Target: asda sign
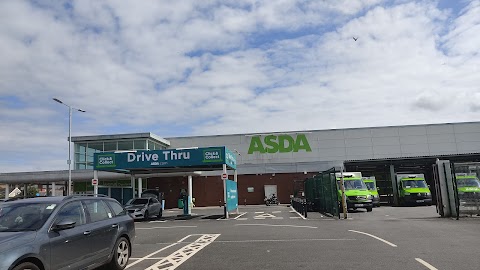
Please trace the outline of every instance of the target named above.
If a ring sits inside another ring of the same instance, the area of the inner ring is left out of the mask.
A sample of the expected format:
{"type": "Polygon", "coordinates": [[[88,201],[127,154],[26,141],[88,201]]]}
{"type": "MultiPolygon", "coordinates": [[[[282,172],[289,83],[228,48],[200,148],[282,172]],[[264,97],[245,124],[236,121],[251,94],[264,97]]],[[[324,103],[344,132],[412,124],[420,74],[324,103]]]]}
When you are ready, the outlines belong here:
{"type": "Polygon", "coordinates": [[[310,145],[305,134],[299,134],[295,136],[288,135],[268,135],[263,138],[259,136],[255,136],[251,138],[248,154],[259,153],[283,153],[304,151],[307,152],[312,152],[310,145]]]}

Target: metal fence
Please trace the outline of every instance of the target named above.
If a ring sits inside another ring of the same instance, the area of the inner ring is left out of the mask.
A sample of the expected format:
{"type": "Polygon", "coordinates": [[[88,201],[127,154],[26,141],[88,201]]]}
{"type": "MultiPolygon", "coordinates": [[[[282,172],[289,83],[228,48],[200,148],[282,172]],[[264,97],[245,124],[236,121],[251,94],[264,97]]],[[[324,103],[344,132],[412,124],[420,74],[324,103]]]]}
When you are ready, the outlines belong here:
{"type": "Polygon", "coordinates": [[[306,203],[309,209],[313,211],[316,211],[336,217],[339,217],[339,195],[337,187],[335,173],[339,171],[334,168],[331,169],[318,174],[311,178],[305,179],[305,191],[306,203]]]}

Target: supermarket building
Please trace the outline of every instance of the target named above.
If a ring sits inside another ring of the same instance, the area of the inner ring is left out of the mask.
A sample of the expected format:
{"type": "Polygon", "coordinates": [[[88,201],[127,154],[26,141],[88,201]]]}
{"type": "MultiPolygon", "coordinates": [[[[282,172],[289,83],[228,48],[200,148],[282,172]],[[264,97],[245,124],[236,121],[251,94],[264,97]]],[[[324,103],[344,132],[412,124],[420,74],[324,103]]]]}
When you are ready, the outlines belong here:
{"type": "MultiPolygon", "coordinates": [[[[181,149],[196,147],[207,147],[224,146],[236,153],[238,178],[239,204],[263,204],[265,185],[276,186],[277,195],[281,203],[288,203],[291,196],[302,190],[302,180],[319,172],[344,165],[346,171],[360,171],[366,176],[376,176],[381,194],[391,192],[391,178],[394,173],[424,173],[430,185],[432,176],[432,165],[438,159],[466,162],[480,161],[480,122],[457,123],[361,128],[244,134],[163,138],[151,133],[141,133],[71,137],[74,144],[74,170],[72,174],[75,193],[90,193],[94,191],[92,186],[94,153],[116,151],[181,149]]],[[[116,173],[100,172],[99,192],[125,202],[137,194],[138,189],[157,189],[165,193],[166,208],[174,208],[180,193],[187,188],[187,176],[193,173],[163,173],[135,175],[136,179],[132,181],[131,176],[116,173]]],[[[196,206],[215,206],[223,203],[223,183],[218,170],[214,172],[194,172],[193,177],[193,195],[196,206]]],[[[8,190],[21,183],[48,183],[49,187],[62,185],[68,178],[67,171],[50,171],[46,172],[0,173],[0,184],[10,184],[8,190]]]]}

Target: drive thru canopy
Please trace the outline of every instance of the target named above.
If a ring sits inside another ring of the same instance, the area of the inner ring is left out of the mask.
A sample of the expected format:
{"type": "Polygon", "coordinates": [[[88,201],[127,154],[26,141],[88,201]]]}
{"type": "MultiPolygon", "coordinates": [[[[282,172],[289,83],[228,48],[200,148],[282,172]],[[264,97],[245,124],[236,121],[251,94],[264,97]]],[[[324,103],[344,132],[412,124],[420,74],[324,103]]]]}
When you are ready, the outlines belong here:
{"type": "MultiPolygon", "coordinates": [[[[166,149],[160,150],[143,150],[104,152],[94,154],[94,175],[97,175],[96,171],[106,171],[122,173],[134,175],[136,174],[189,172],[202,171],[223,171],[225,174],[227,169],[231,169],[236,170],[236,158],[235,154],[224,146],[210,147],[200,148],[196,147],[190,148],[166,149]]],[[[192,194],[192,176],[189,174],[188,183],[189,206],[191,204],[192,194]]],[[[190,215],[190,209],[188,211],[190,215]]]]}

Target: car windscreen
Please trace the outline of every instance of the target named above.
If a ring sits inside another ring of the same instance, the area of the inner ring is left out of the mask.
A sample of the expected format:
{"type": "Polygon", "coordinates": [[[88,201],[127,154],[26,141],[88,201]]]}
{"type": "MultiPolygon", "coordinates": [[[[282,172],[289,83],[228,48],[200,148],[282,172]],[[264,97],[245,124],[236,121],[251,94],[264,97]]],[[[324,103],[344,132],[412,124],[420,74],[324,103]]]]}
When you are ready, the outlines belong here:
{"type": "Polygon", "coordinates": [[[457,179],[457,186],[460,187],[476,187],[480,188],[480,181],[478,179],[474,178],[465,178],[463,179],[457,179]]]}
{"type": "Polygon", "coordinates": [[[402,183],[403,187],[406,188],[426,188],[427,186],[425,181],[423,180],[403,180],[402,183]]]}
{"type": "MultiPolygon", "coordinates": [[[[346,190],[365,190],[368,188],[362,180],[344,180],[345,191],[346,190]]],[[[337,181],[339,186],[340,186],[340,181],[337,181]]]]}
{"type": "Polygon", "coordinates": [[[375,183],[373,182],[364,182],[368,189],[369,190],[373,190],[377,189],[375,187],[375,183]]]}
{"type": "Polygon", "coordinates": [[[134,205],[144,205],[148,203],[148,199],[137,198],[139,199],[134,199],[128,202],[127,204],[134,205]]]}
{"type": "Polygon", "coordinates": [[[14,203],[2,204],[0,207],[0,232],[9,232],[32,231],[40,229],[44,224],[51,214],[57,205],[53,203],[23,203],[14,203]]]}

